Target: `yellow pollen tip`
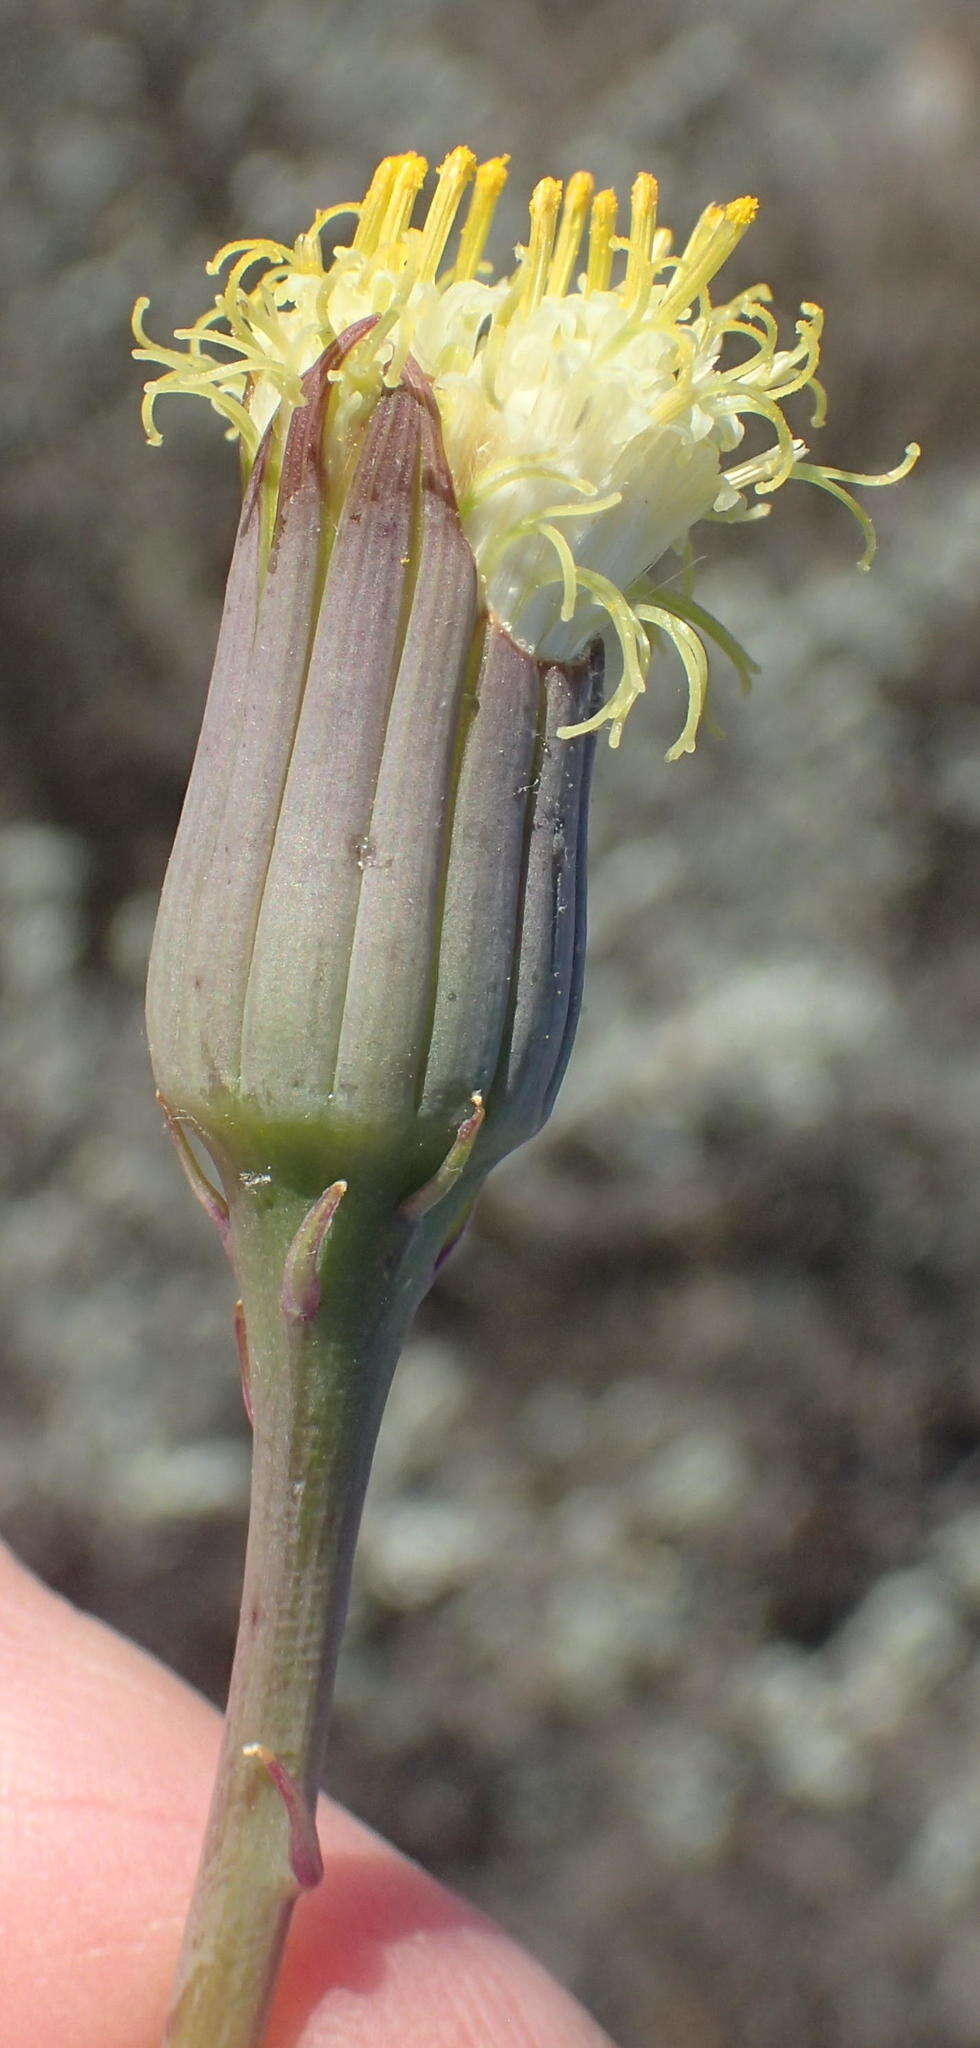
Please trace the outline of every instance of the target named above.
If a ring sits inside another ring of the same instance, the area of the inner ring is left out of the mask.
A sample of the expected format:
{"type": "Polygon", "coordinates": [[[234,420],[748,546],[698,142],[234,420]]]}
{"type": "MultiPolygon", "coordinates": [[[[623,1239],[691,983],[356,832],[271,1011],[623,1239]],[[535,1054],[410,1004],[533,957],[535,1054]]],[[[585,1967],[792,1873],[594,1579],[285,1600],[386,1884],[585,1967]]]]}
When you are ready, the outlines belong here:
{"type": "Polygon", "coordinates": [[[474,152],[467,146],[461,145],[455,147],[449,152],[438,167],[438,178],[449,177],[456,178],[462,176],[464,184],[474,173],[477,166],[477,159],[474,152]]]}
{"type": "Polygon", "coordinates": [[[728,203],[724,209],[725,217],[732,226],[743,232],[751,226],[759,212],[759,202],[757,196],[745,195],[728,203]]]}

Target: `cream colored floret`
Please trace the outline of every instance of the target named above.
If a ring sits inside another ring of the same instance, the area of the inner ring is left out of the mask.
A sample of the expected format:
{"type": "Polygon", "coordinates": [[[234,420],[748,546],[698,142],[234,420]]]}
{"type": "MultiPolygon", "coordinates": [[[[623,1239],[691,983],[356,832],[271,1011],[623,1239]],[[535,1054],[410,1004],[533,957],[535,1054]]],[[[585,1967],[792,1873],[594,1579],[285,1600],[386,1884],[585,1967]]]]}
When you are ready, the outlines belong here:
{"type": "Polygon", "coordinates": [[[328,422],[328,474],[344,479],[365,418],[382,387],[398,384],[409,353],[433,383],[464,526],[480,567],[487,604],[517,638],[543,658],[572,660],[600,633],[619,644],[621,679],[589,725],[609,724],[612,745],[646,679],[653,634],[673,641],[687,672],[690,712],[668,759],[692,750],[706,693],[705,633],[738,659],[742,652],[690,596],[655,587],[650,574],[669,548],[684,549],[691,527],[704,518],[751,519],[766,513],[770,495],[795,476],[818,484],[848,504],[865,532],[864,568],[874,554],[874,528],[845,486],[889,484],[908,472],[919,452],[913,443],[896,469],[874,477],[814,465],[787,423],[783,404],[798,391],[813,393],[813,425],[821,425],[826,402],[816,375],[823,315],[816,305],[802,305],[793,345],[781,348],[768,287],[758,284],[715,306],[708,288],[756,215],[753,198],[707,207],[679,255],[657,220],[657,181],[642,172],[633,184],[628,232],[616,235],[617,198],[580,171],[565,186],[546,177],[531,194],[529,235],[511,274],[495,280],[483,254],[506,172],[506,158],[479,164],[463,147],[446,157],[421,225],[411,224],[428,165],[413,153],[384,160],[361,203],[321,212],[292,248],[271,241],[244,241],[222,248],[208,269],[227,273],[210,312],[174,337],[180,349],[159,348],[144,333],[145,299],[135,307],[136,356],[163,368],[146,387],[144,417],[149,437],[159,441],[153,409],[166,393],[201,393],[224,415],[250,462],[267,427],[281,436],[302,395],[301,378],[334,338],[369,316],[375,324],[345,359],[328,422]],[[322,230],[340,214],[357,217],[352,241],[323,254],[322,230]],[[730,463],[753,416],[771,431],[763,452],[730,463]]]}

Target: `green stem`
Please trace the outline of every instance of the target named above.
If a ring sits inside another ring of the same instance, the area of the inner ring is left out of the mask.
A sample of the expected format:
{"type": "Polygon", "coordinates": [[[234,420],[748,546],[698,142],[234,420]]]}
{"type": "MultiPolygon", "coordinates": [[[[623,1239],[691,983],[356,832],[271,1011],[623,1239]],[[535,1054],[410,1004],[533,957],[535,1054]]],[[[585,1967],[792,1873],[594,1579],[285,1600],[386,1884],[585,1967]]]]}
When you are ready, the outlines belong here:
{"type": "Polygon", "coordinates": [[[296,1896],[319,1876],[312,1817],[320,1783],[333,1678],[346,1608],[354,1544],[377,1429],[393,1365],[428,1274],[420,1232],[392,1219],[391,1201],[352,1190],[341,1199],[319,1254],[308,1253],[313,1302],[283,1313],[283,1279],[291,1249],[309,1242],[312,1211],[307,1194],[244,1182],[230,1200],[232,1247],[243,1303],[254,1436],[252,1494],[240,1624],[217,1779],[165,2037],[166,2048],[258,2048],[296,1896]]]}

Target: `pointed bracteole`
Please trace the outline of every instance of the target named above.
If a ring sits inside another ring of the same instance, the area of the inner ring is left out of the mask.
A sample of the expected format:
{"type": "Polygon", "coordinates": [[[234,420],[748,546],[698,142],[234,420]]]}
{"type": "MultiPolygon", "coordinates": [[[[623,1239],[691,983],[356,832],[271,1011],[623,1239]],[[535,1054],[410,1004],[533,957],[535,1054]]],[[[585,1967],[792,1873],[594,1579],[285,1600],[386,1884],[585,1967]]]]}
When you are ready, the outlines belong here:
{"type": "Polygon", "coordinates": [[[446,1196],[458,1180],[468,1162],[485,1117],[485,1109],[482,1094],[478,1091],[471,1096],[472,1111],[458,1126],[455,1138],[445,1159],[434,1176],[415,1193],[401,1203],[401,1215],[412,1222],[420,1221],[446,1196]]]}
{"type": "Polygon", "coordinates": [[[270,1749],[259,1741],[243,1746],[242,1755],[259,1763],[265,1771],[281,1798],[287,1814],[290,1838],[289,1855],[291,1869],[298,1885],[305,1890],[314,1889],[323,1877],[323,1864],[314,1815],[294,1778],[270,1749]]]}
{"type": "Polygon", "coordinates": [[[230,1254],[230,1227],[228,1206],[224,1198],[205,1174],[187,1138],[184,1127],[189,1126],[202,1143],[206,1143],[204,1135],[189,1117],[174,1115],[163,1097],[157,1090],[157,1099],[181,1166],[191,1190],[216,1229],[224,1249],[230,1254]]]}
{"type": "Polygon", "coordinates": [[[347,1190],[347,1181],[339,1180],[326,1189],[312,1205],[294,1237],[285,1261],[281,1297],[282,1313],[288,1325],[311,1323],[319,1309],[321,1297],[319,1266],[320,1253],[337,1209],[347,1190]]]}
{"type": "Polygon", "coordinates": [[[251,1398],[250,1363],[247,1331],[243,1301],[238,1298],[233,1307],[233,1327],[240,1368],[243,1404],[250,1425],[254,1427],[254,1417],[251,1398]]]}

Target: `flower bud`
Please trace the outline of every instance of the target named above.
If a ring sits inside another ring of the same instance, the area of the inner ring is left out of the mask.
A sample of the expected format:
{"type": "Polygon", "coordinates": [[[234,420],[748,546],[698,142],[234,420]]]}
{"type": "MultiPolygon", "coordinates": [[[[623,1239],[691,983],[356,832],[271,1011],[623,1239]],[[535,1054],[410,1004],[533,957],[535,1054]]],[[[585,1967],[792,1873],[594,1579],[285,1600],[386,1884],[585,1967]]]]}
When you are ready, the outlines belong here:
{"type": "Polygon", "coordinates": [[[431,386],[409,358],[398,386],[379,390],[350,446],[328,432],[332,409],[349,402],[349,368],[363,324],[337,340],[305,375],[303,397],[279,439],[268,429],[246,490],[204,722],[159,911],[150,967],[147,1014],[153,1067],[163,1101],[241,1169],[255,1168],[284,1141],[298,1145],[323,1183],[350,1165],[351,1147],[400,1160],[407,1176],[437,1162],[477,1095],[487,1111],[480,1143],[485,1165],[532,1134],[548,1114],[570,1050],[579,999],[584,931],[586,810],[593,735],[558,740],[558,730],[589,717],[599,703],[600,655],[565,666],[543,662],[517,644],[481,603],[475,558],[462,529],[431,386]]]}

